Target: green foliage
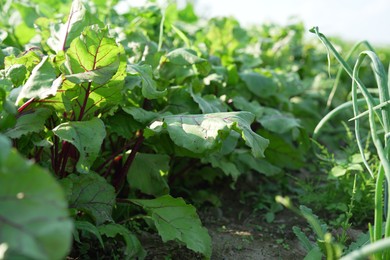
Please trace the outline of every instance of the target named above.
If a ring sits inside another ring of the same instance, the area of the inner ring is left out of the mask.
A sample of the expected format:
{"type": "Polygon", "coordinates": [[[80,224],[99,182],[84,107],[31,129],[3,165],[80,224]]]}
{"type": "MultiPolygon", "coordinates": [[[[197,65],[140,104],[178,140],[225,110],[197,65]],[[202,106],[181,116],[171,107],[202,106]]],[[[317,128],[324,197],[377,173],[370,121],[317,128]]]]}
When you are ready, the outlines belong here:
{"type": "Polygon", "coordinates": [[[176,239],[184,243],[188,248],[201,253],[209,259],[211,256],[211,239],[206,229],[201,224],[197,215],[194,207],[185,203],[185,201],[181,198],[174,198],[168,195],[166,195],[152,200],[132,200],[132,202],[143,207],[151,217],[158,231],[164,242],[176,239]]]}
{"type": "Polygon", "coordinates": [[[202,154],[208,151],[218,148],[225,137],[229,136],[229,131],[232,130],[239,132],[246,143],[251,148],[252,152],[255,157],[264,157],[264,151],[268,145],[268,141],[255,133],[251,130],[250,125],[253,121],[254,117],[251,113],[245,112],[231,112],[229,113],[219,113],[196,115],[176,115],[164,116],[161,120],[153,122],[150,126],[150,128],[153,132],[149,134],[149,130],[146,134],[146,137],[155,133],[161,133],[165,128],[173,142],[177,145],[196,153],[202,154]]]}
{"type": "Polygon", "coordinates": [[[153,195],[157,197],[169,193],[169,187],[167,183],[166,176],[168,175],[169,167],[169,156],[161,154],[150,154],[138,153],[135,158],[132,166],[127,176],[127,180],[131,184],[133,188],[138,189],[142,192],[146,194],[153,195]]]}
{"type": "Polygon", "coordinates": [[[61,181],[61,183],[68,198],[69,204],[69,208],[77,210],[89,215],[98,226],[106,222],[112,221],[111,214],[112,216],[112,211],[115,201],[115,192],[112,186],[107,183],[105,179],[95,174],[91,173],[86,175],[70,175],[61,181]]]}
{"type": "Polygon", "coordinates": [[[79,158],[78,162],[76,166],[78,172],[83,173],[88,173],[91,165],[96,159],[99,154],[100,148],[104,138],[106,134],[105,127],[101,119],[94,118],[89,121],[75,122],[69,122],[63,123],[57,126],[52,130],[55,135],[59,137],[61,141],[67,142],[71,144],[76,147],[79,152],[79,158]]]}
{"type": "Polygon", "coordinates": [[[33,164],[21,156],[15,149],[11,149],[11,143],[4,135],[0,135],[1,152],[0,157],[0,228],[1,245],[6,247],[5,258],[8,259],[23,258],[30,259],[63,259],[69,251],[71,244],[71,237],[73,224],[68,214],[67,203],[63,191],[60,186],[48,171],[38,166],[33,164]]]}
{"type": "MultiPolygon", "coordinates": [[[[108,254],[121,259],[145,258],[146,253],[137,237],[140,229],[146,228],[142,219],[159,233],[164,242],[174,240],[209,259],[212,254],[211,241],[194,208],[183,199],[170,196],[180,190],[186,190],[186,200],[208,200],[217,205],[221,203],[215,194],[206,192],[216,179],[224,179],[232,186],[242,176],[256,171],[270,183],[274,181],[287,182],[285,172],[294,173],[314,158],[309,151],[309,134],[321,117],[325,94],[331,88],[324,78],[326,55],[317,49],[318,45],[304,44],[304,28],[300,23],[282,27],[271,24],[245,29],[233,18],[215,18],[205,21],[196,15],[190,1],[181,11],[173,1],[164,11],[152,1],[150,5],[131,9],[118,16],[115,6],[118,1],[23,1],[10,1],[0,5],[0,144],[0,168],[9,182],[1,192],[4,198],[13,198],[32,190],[40,196],[32,205],[20,205],[24,198],[0,202],[8,205],[0,209],[0,217],[8,221],[13,220],[16,207],[23,212],[19,225],[27,225],[32,217],[41,216],[51,229],[31,224],[32,231],[43,237],[38,241],[32,241],[31,234],[0,228],[1,237],[9,248],[5,256],[10,258],[16,254],[38,259],[60,259],[69,254],[75,257],[98,258],[108,254]],[[207,189],[192,192],[197,185],[207,185],[207,189]],[[15,237],[26,243],[23,248],[14,241],[15,237]],[[67,205],[75,224],[74,228],[67,214],[67,205]],[[74,243],[70,252],[70,238],[73,231],[74,243]],[[53,239],[53,231],[60,235],[53,239]]],[[[336,167],[333,175],[348,175],[348,171],[361,171],[356,160],[342,169],[336,167]]],[[[281,207],[268,201],[263,208],[269,210],[266,219],[271,222],[281,207]]]]}
{"type": "Polygon", "coordinates": [[[124,241],[126,246],[124,252],[124,259],[130,259],[139,258],[143,259],[146,255],[146,252],[145,252],[136,236],[123,226],[118,224],[106,224],[108,225],[99,226],[99,232],[103,235],[107,237],[116,238],[114,237],[121,236],[124,241]]]}

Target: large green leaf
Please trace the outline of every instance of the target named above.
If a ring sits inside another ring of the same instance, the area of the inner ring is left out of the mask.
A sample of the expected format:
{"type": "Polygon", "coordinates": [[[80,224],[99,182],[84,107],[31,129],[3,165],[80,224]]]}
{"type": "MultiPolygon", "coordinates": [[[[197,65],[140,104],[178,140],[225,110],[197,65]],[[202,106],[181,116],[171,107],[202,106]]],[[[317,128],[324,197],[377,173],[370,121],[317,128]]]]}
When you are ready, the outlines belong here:
{"type": "Polygon", "coordinates": [[[254,115],[248,112],[230,112],[228,113],[217,113],[194,115],[177,115],[165,116],[160,120],[155,121],[150,125],[150,129],[152,132],[146,130],[146,136],[166,130],[174,143],[191,151],[197,153],[203,153],[216,148],[222,144],[222,140],[226,138],[231,130],[233,130],[240,133],[245,142],[252,150],[253,155],[256,157],[264,157],[264,151],[268,145],[269,141],[252,131],[250,125],[254,119],[254,115]]]}
{"type": "Polygon", "coordinates": [[[32,71],[30,76],[22,88],[20,92],[16,101],[17,105],[22,98],[33,98],[44,99],[48,97],[56,94],[58,89],[61,85],[63,79],[60,77],[56,79],[56,74],[55,70],[49,61],[48,56],[45,56],[38,65],[36,65],[32,71]]]}
{"type": "Polygon", "coordinates": [[[101,234],[106,236],[112,238],[122,237],[126,245],[125,254],[125,256],[123,256],[123,259],[144,259],[146,255],[146,253],[137,237],[122,225],[110,223],[111,224],[103,225],[98,227],[99,231],[101,234]]]}
{"type": "Polygon", "coordinates": [[[93,15],[88,11],[81,0],[73,0],[67,22],[65,24],[61,24],[58,31],[52,31],[51,37],[48,40],[48,44],[53,50],[57,52],[62,50],[66,50],[74,39],[80,36],[85,27],[95,24],[101,24],[101,22],[93,15]]]}
{"type": "Polygon", "coordinates": [[[68,216],[68,209],[64,194],[61,187],[51,175],[45,170],[22,158],[15,150],[11,150],[9,141],[3,136],[0,135],[0,143],[1,147],[0,158],[0,244],[5,245],[8,249],[5,254],[5,259],[64,259],[71,247],[73,225],[71,220],[68,216]]]}
{"type": "Polygon", "coordinates": [[[129,184],[132,188],[138,189],[144,193],[151,195],[159,196],[165,194],[169,193],[169,187],[166,180],[163,176],[168,174],[170,157],[168,155],[158,154],[151,154],[137,153],[137,154],[133,162],[127,177],[129,184]]]}
{"type": "Polygon", "coordinates": [[[116,197],[115,190],[105,179],[94,173],[88,173],[90,174],[75,175],[73,174],[62,180],[61,181],[68,198],[70,208],[74,208],[84,212],[93,218],[97,225],[103,224],[105,222],[112,221],[112,212],[116,197]]]}
{"type": "Polygon", "coordinates": [[[119,65],[119,59],[104,67],[102,67],[84,72],[74,74],[66,75],[65,78],[70,81],[74,83],[79,84],[89,82],[93,82],[97,84],[98,85],[102,85],[106,83],[114,76],[118,69],[119,65]]]}
{"type": "Polygon", "coordinates": [[[53,112],[49,109],[45,108],[40,108],[38,109],[32,113],[27,114],[23,115],[18,118],[17,117],[16,125],[12,128],[8,129],[4,134],[11,138],[18,138],[22,136],[23,135],[34,132],[38,132],[44,130],[44,124],[47,119],[52,113],[53,112]]]}
{"type": "Polygon", "coordinates": [[[134,203],[144,208],[150,215],[163,241],[176,240],[183,242],[188,248],[196,252],[200,252],[209,259],[211,256],[211,239],[206,228],[203,227],[194,207],[185,203],[185,201],[181,198],[174,198],[169,195],[150,200],[130,200],[134,203]]]}
{"type": "Polygon", "coordinates": [[[69,59],[69,64],[68,68],[71,74],[90,72],[99,69],[101,69],[108,66],[110,69],[110,73],[117,70],[119,65],[120,55],[122,50],[116,43],[115,39],[109,37],[108,32],[108,28],[100,29],[96,24],[85,28],[80,37],[74,39],[71,43],[70,47],[66,53],[69,59]]]}
{"type": "Polygon", "coordinates": [[[77,170],[81,173],[88,173],[91,166],[97,157],[100,151],[101,146],[106,134],[105,127],[104,123],[98,118],[94,118],[90,121],[74,122],[67,122],[59,125],[53,129],[54,134],[61,138],[61,139],[70,143],[75,146],[78,150],[80,154],[79,160],[77,164],[77,170]]]}
{"type": "Polygon", "coordinates": [[[101,29],[96,24],[85,28],[80,37],[74,39],[66,53],[66,61],[61,68],[65,75],[67,82],[71,82],[76,84],[69,88],[62,96],[65,105],[80,118],[91,118],[98,109],[99,112],[111,109],[121,103],[122,99],[121,91],[124,84],[124,80],[126,65],[126,60],[123,47],[117,44],[114,38],[110,38],[108,28],[101,29]]]}

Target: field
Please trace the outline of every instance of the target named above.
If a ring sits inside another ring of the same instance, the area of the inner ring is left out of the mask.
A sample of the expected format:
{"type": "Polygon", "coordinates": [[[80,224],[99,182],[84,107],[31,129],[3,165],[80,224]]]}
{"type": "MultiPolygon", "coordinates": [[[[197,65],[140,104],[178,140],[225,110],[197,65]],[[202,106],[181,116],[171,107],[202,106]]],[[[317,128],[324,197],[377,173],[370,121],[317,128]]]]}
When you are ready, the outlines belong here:
{"type": "Polygon", "coordinates": [[[0,259],[363,259],[389,259],[390,255],[389,183],[390,87],[389,75],[390,46],[373,46],[367,42],[352,43],[325,35],[316,27],[310,29],[311,37],[306,37],[309,30],[300,21],[287,25],[265,24],[244,28],[232,17],[200,18],[190,1],[182,10],[172,1],[165,9],[152,2],[142,7],[134,7],[120,15],[113,9],[118,0],[20,1],[1,2],[0,31],[0,259]]]}

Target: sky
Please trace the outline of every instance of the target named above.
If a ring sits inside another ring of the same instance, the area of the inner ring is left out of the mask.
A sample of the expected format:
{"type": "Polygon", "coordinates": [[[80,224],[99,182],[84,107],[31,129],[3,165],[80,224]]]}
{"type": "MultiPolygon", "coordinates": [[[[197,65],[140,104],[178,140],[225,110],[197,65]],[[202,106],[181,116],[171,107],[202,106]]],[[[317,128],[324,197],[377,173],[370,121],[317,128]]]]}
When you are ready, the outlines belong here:
{"type": "MultiPolygon", "coordinates": [[[[390,45],[390,0],[286,0],[194,0],[198,14],[205,17],[226,16],[233,16],[244,26],[252,24],[261,24],[265,22],[275,22],[282,25],[287,24],[292,17],[297,17],[298,21],[303,21],[307,29],[318,26],[321,32],[328,36],[339,36],[346,40],[353,41],[358,41],[367,40],[373,44],[390,45]]],[[[126,0],[135,5],[142,5],[147,0],[126,0]]],[[[178,2],[185,2],[185,0],[178,0],[178,2]]]]}

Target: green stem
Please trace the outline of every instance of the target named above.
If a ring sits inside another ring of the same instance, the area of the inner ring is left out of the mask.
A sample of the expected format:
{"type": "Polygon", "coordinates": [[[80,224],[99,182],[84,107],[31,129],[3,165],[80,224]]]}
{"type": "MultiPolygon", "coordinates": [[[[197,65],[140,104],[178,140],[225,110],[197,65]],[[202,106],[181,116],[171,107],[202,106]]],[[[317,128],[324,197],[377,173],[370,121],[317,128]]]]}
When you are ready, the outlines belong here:
{"type": "Polygon", "coordinates": [[[386,238],[367,245],[359,249],[355,250],[347,255],[341,258],[340,260],[353,260],[364,259],[368,259],[368,257],[376,253],[381,252],[382,252],[389,249],[387,248],[390,248],[390,238],[386,238]]]}
{"type": "Polygon", "coordinates": [[[160,24],[159,38],[158,47],[158,52],[161,51],[163,40],[164,27],[165,17],[165,9],[162,13],[162,18],[160,24]]]}
{"type": "Polygon", "coordinates": [[[383,190],[384,176],[384,172],[382,167],[380,167],[376,183],[375,194],[375,202],[374,223],[374,233],[372,238],[371,236],[371,242],[379,241],[382,237],[382,233],[383,213],[383,190]]]}

